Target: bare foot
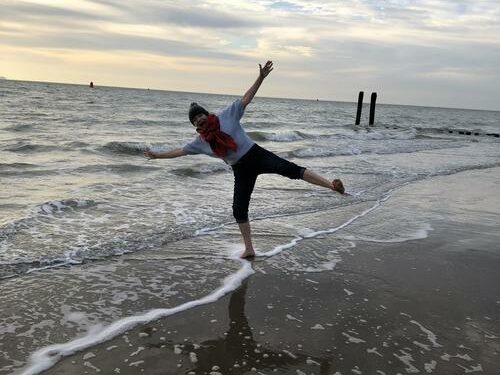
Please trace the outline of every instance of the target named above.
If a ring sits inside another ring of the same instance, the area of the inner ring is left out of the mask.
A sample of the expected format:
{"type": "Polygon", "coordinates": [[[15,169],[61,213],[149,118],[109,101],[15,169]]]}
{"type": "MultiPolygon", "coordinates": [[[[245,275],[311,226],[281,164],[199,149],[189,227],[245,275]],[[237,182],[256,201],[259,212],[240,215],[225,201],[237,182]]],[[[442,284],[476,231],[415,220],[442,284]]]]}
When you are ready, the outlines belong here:
{"type": "Polygon", "coordinates": [[[345,193],[345,189],[341,180],[339,179],[334,179],[332,182],[334,190],[340,193],[340,194],[344,194],[345,193]]]}
{"type": "Polygon", "coordinates": [[[240,258],[245,259],[251,259],[255,257],[255,252],[252,250],[245,250],[243,254],[240,257],[240,258]]]}

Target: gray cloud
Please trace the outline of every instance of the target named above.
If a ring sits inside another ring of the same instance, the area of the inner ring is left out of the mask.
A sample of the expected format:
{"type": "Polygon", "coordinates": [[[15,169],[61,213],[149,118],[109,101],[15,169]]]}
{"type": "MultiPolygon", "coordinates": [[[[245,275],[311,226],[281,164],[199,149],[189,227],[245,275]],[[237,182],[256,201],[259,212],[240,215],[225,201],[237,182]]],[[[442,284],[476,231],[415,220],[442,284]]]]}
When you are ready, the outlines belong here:
{"type": "Polygon", "coordinates": [[[94,1],[95,5],[105,6],[111,9],[109,13],[74,10],[66,8],[39,4],[19,3],[10,3],[3,5],[0,14],[0,20],[11,22],[20,22],[33,25],[69,26],[74,25],[80,26],[87,25],[90,30],[93,26],[92,22],[105,21],[126,25],[130,23],[137,23],[151,25],[171,25],[184,26],[202,29],[231,29],[258,28],[265,25],[260,19],[247,16],[234,15],[217,9],[208,10],[200,5],[186,6],[174,6],[160,2],[142,1],[136,1],[132,3],[127,3],[120,1],[106,0],[104,1],[94,1]]]}
{"type": "Polygon", "coordinates": [[[6,5],[3,3],[0,15],[0,20],[14,22],[38,22],[42,21],[51,22],[56,19],[61,19],[79,21],[81,20],[90,22],[94,20],[109,20],[109,17],[94,13],[88,12],[78,11],[70,9],[53,6],[49,6],[40,4],[22,3],[10,3],[6,5]]]}
{"type": "MultiPolygon", "coordinates": [[[[165,2],[149,1],[138,1],[127,3],[122,1],[106,0],[105,4],[114,8],[122,12],[122,17],[125,17],[125,21],[146,23],[151,24],[170,24],[200,28],[217,28],[215,29],[263,27],[263,22],[257,18],[254,18],[250,15],[242,16],[229,13],[221,9],[204,7],[198,2],[191,2],[191,5],[180,2],[175,5],[169,4],[165,2]]],[[[96,4],[102,4],[102,1],[95,1],[96,4]]]]}
{"type": "Polygon", "coordinates": [[[28,37],[19,34],[2,36],[2,41],[8,44],[33,48],[38,48],[42,46],[46,48],[79,49],[102,51],[135,51],[150,52],[159,55],[167,56],[190,57],[198,57],[218,59],[223,59],[236,61],[242,59],[238,56],[227,52],[221,52],[211,48],[198,45],[195,43],[191,44],[163,39],[158,38],[123,35],[108,33],[104,35],[96,32],[75,31],[73,32],[68,32],[63,35],[54,35],[50,34],[42,35],[33,35],[28,37]]]}
{"type": "Polygon", "coordinates": [[[104,51],[114,51],[119,50],[148,52],[165,56],[191,57],[221,59],[238,61],[242,58],[228,50],[221,49],[219,45],[202,45],[195,39],[191,42],[176,41],[154,37],[127,35],[110,32],[103,33],[99,31],[99,27],[107,22],[125,27],[129,24],[190,26],[198,28],[201,36],[204,29],[211,28],[223,29],[230,28],[254,28],[261,23],[216,10],[208,12],[197,5],[182,8],[154,1],[138,1],[128,4],[121,1],[107,0],[94,1],[96,5],[109,7],[110,12],[104,14],[97,11],[78,11],[59,7],[21,3],[10,3],[1,10],[0,20],[20,23],[41,29],[34,33],[26,32],[11,26],[0,25],[0,31],[8,32],[1,39],[2,44],[35,48],[49,48],[80,49],[104,51]]]}
{"type": "Polygon", "coordinates": [[[387,103],[414,104],[437,106],[476,108],[498,108],[498,91],[500,67],[495,61],[500,61],[500,48],[491,48],[490,43],[461,43],[427,46],[398,43],[384,43],[344,41],[334,42],[330,40],[327,48],[319,50],[309,69],[321,72],[322,76],[314,81],[311,86],[322,87],[329,81],[332,90],[323,89],[332,96],[346,100],[355,100],[358,90],[379,92],[379,101],[387,103]]]}
{"type": "Polygon", "coordinates": [[[264,25],[263,23],[249,18],[245,18],[232,15],[216,10],[212,10],[209,12],[205,9],[194,7],[190,9],[184,9],[169,7],[158,7],[156,8],[143,10],[139,12],[141,16],[137,19],[145,19],[152,22],[174,24],[183,26],[187,26],[199,28],[215,28],[219,29],[260,27],[264,25]]]}
{"type": "Polygon", "coordinates": [[[260,53],[283,56],[282,63],[286,64],[287,80],[282,80],[283,92],[298,92],[309,95],[348,99],[360,87],[381,87],[389,100],[400,103],[418,101],[432,104],[432,98],[443,105],[460,90],[477,93],[473,100],[498,109],[498,104],[493,104],[492,94],[500,84],[500,7],[492,0],[473,2],[462,0],[423,0],[418,2],[407,0],[332,0],[328,2],[321,0],[256,0],[249,3],[256,11],[228,10],[203,1],[136,0],[132,2],[113,0],[94,0],[95,10],[75,10],[68,1],[67,8],[16,2],[3,3],[0,15],[0,44],[32,49],[55,48],[111,51],[145,52],[162,56],[187,57],[206,59],[208,65],[214,60],[238,64],[260,53]],[[141,36],[125,34],[129,25],[135,26],[129,31],[146,34],[141,36]],[[180,33],[171,41],[166,36],[177,31],[180,33]],[[300,50],[309,52],[300,56],[300,50]]]}

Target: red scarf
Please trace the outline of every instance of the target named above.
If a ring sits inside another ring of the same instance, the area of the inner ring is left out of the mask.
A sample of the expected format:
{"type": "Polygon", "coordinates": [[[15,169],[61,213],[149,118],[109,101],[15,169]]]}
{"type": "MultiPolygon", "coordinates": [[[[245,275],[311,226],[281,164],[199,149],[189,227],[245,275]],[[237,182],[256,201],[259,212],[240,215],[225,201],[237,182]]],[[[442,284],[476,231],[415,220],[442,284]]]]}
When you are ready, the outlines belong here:
{"type": "Polygon", "coordinates": [[[209,114],[207,117],[207,122],[203,128],[197,128],[196,131],[200,134],[202,139],[210,144],[210,146],[215,155],[221,158],[224,158],[229,150],[232,150],[234,153],[237,149],[237,146],[233,138],[229,135],[225,133],[220,130],[220,125],[219,120],[217,116],[213,114],[209,114]]]}

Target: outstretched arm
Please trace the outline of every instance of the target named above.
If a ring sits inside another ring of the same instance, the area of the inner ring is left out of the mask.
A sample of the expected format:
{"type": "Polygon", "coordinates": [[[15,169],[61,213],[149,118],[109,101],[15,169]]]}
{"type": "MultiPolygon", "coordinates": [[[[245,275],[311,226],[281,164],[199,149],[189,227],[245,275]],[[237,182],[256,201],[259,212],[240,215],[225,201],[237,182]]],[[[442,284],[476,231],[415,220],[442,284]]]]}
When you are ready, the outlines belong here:
{"type": "Polygon", "coordinates": [[[169,151],[161,152],[154,152],[150,150],[149,149],[144,152],[144,155],[150,159],[155,159],[174,158],[184,156],[189,154],[181,148],[180,148],[169,151]]]}
{"type": "Polygon", "coordinates": [[[244,107],[245,107],[251,102],[263,81],[267,76],[273,69],[273,62],[268,60],[263,68],[261,64],[259,64],[259,76],[255,82],[248,90],[244,95],[241,100],[244,107]]]}

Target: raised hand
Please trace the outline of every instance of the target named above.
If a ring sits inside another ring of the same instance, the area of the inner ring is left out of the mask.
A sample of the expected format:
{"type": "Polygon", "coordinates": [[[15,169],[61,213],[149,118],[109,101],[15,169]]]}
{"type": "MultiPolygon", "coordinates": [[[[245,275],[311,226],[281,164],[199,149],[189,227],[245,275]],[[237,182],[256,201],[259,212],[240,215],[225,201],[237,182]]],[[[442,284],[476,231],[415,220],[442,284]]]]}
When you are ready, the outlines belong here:
{"type": "Polygon", "coordinates": [[[269,73],[273,70],[273,62],[268,60],[263,68],[261,64],[259,64],[260,73],[260,77],[264,79],[265,78],[266,78],[269,73]]]}

